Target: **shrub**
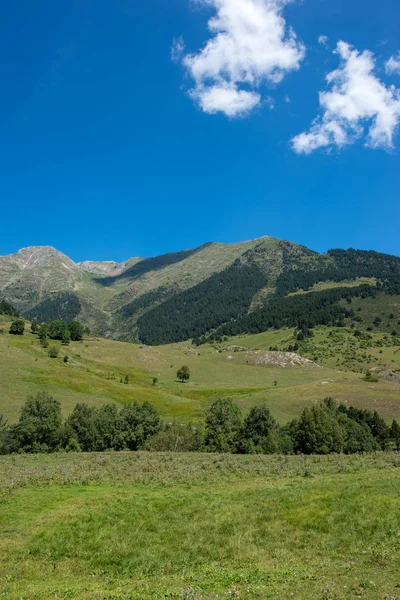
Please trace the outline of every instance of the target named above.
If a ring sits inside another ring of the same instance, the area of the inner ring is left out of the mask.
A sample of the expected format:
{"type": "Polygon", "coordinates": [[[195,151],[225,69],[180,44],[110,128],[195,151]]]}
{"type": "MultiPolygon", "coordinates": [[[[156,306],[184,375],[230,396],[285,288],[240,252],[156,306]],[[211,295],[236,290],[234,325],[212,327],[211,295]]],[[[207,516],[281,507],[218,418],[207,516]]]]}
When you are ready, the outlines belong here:
{"type": "Polygon", "coordinates": [[[48,339],[49,329],[47,324],[43,324],[39,327],[38,332],[38,336],[40,340],[48,339]]]}
{"type": "Polygon", "coordinates": [[[59,354],[59,350],[57,347],[53,346],[49,348],[48,352],[48,356],[51,358],[57,358],[59,354]]]}
{"type": "Polygon", "coordinates": [[[379,380],[377,377],[373,376],[369,370],[368,369],[363,379],[364,381],[371,382],[378,382],[379,380]]]}
{"type": "Polygon", "coordinates": [[[55,340],[63,340],[67,334],[68,329],[67,325],[64,321],[58,320],[53,320],[48,325],[48,337],[55,340]]]}
{"type": "MultiPolygon", "coordinates": [[[[85,329],[81,323],[77,321],[73,321],[69,323],[68,328],[70,335],[70,339],[73,341],[80,341],[82,340],[85,329]]],[[[89,332],[90,334],[90,330],[88,330],[89,332]]]]}
{"type": "Polygon", "coordinates": [[[203,449],[204,441],[204,431],[202,427],[189,424],[185,425],[176,423],[169,423],[163,427],[160,431],[148,439],[144,446],[144,450],[160,452],[198,452],[203,449]]]}
{"type": "Polygon", "coordinates": [[[15,319],[12,323],[9,330],[9,333],[15,335],[23,335],[24,333],[25,328],[25,324],[24,320],[20,319],[15,319]]]}
{"type": "Polygon", "coordinates": [[[70,330],[65,330],[61,339],[62,346],[63,345],[69,345],[71,340],[71,335],[69,331],[70,330]]]}

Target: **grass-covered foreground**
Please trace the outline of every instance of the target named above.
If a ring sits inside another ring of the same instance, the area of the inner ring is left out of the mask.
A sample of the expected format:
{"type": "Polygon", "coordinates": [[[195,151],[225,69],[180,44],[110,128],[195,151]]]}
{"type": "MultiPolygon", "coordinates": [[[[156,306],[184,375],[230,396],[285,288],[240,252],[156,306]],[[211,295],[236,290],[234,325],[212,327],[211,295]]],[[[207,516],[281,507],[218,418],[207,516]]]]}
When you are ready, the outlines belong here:
{"type": "Polygon", "coordinates": [[[30,600],[55,598],[123,600],[149,598],[265,598],[321,600],[380,599],[400,599],[400,455],[387,453],[362,456],[291,457],[190,454],[115,453],[0,457],[0,598],[30,600]]]}

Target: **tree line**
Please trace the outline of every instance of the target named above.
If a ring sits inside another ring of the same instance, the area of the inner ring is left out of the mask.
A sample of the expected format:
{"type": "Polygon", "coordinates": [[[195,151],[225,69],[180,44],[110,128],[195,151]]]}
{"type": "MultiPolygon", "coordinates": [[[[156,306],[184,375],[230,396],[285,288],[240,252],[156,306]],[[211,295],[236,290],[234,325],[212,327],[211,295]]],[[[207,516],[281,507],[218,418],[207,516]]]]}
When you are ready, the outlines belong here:
{"type": "Polygon", "coordinates": [[[68,322],[74,321],[82,310],[82,306],[81,301],[75,293],[71,292],[63,292],[53,294],[28,311],[23,314],[31,321],[36,321],[40,323],[53,321],[56,320],[62,320],[68,322]]]}
{"type": "Polygon", "coordinates": [[[218,340],[225,336],[233,336],[245,333],[259,333],[272,328],[290,327],[310,329],[318,325],[344,326],[344,319],[355,316],[353,311],[350,307],[352,298],[357,297],[374,297],[377,293],[373,286],[363,284],[356,287],[347,287],[327,289],[322,291],[283,297],[272,296],[262,308],[224,324],[206,338],[199,340],[203,342],[210,340],[218,340]]]}
{"type": "MultiPolygon", "coordinates": [[[[53,320],[55,321],[45,322],[40,325],[34,321],[31,324],[31,331],[33,334],[37,334],[41,344],[45,347],[47,347],[48,339],[61,341],[63,345],[68,345],[72,341],[82,341],[84,333],[90,333],[90,330],[82,325],[79,321],[75,321],[67,322],[59,320],[53,320]]],[[[10,334],[19,335],[23,335],[25,331],[25,320],[18,318],[12,321],[9,331],[10,334]]]]}
{"type": "Polygon", "coordinates": [[[379,286],[389,293],[400,293],[400,258],[393,256],[372,251],[332,249],[328,251],[327,258],[323,263],[320,259],[313,267],[304,268],[302,263],[296,264],[291,256],[287,258],[288,263],[277,279],[276,286],[276,294],[283,296],[301,289],[308,290],[317,283],[325,281],[332,281],[339,282],[347,280],[354,280],[360,277],[366,277],[375,278],[380,282],[379,286]]]}
{"type": "Polygon", "coordinates": [[[400,427],[395,419],[390,427],[378,413],[337,403],[330,398],[311,404],[304,409],[300,417],[283,426],[278,424],[265,404],[253,407],[243,420],[241,409],[230,399],[222,398],[212,403],[201,423],[182,425],[178,423],[163,423],[155,407],[148,403],[129,402],[119,410],[114,403],[95,408],[84,403],[77,404],[70,415],[63,421],[60,402],[44,391],[29,395],[21,410],[19,421],[10,426],[0,414],[0,454],[17,453],[49,453],[58,451],[79,452],[99,452],[109,450],[187,451],[252,454],[256,453],[271,454],[315,454],[372,452],[393,449],[400,450],[400,427]]]}

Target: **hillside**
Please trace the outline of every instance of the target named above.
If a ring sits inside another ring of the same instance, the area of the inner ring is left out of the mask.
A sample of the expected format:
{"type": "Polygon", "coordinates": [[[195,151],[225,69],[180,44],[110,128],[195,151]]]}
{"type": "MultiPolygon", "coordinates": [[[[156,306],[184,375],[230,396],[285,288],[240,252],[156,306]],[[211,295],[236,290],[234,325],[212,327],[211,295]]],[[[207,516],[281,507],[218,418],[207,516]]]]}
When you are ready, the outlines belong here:
{"type": "Polygon", "coordinates": [[[66,416],[79,401],[98,406],[112,401],[120,405],[134,400],[149,401],[157,408],[164,419],[185,422],[203,418],[206,409],[217,397],[233,398],[245,414],[252,405],[266,403],[277,420],[283,424],[298,416],[308,402],[330,396],[341,402],[378,411],[390,422],[394,417],[400,419],[400,344],[391,334],[376,330],[359,335],[353,328],[319,326],[314,329],[314,337],[298,342],[296,330],[287,328],[230,338],[220,343],[212,342],[196,347],[186,342],[155,347],[109,340],[91,335],[80,342],[71,342],[69,346],[61,346],[60,342],[52,341],[60,350],[59,358],[49,358],[47,349],[41,346],[37,337],[30,332],[28,323],[24,336],[15,336],[8,333],[12,317],[4,315],[0,317],[0,411],[9,422],[16,421],[28,393],[45,389],[60,401],[66,416]],[[187,384],[178,383],[175,371],[184,364],[188,365],[192,376],[187,384]],[[376,377],[377,381],[363,381],[368,368],[376,377]],[[64,354],[69,356],[69,363],[63,363],[64,354]],[[129,383],[123,383],[127,374],[129,383]]]}
{"type": "MultiPolygon", "coordinates": [[[[194,338],[202,342],[211,334],[211,340],[246,333],[256,333],[286,326],[311,328],[318,325],[336,325],[356,318],[363,329],[371,326],[362,309],[357,316],[350,306],[367,299],[388,307],[388,314],[393,313],[393,330],[397,325],[400,315],[397,308],[390,309],[391,298],[400,292],[400,258],[372,252],[349,250],[333,250],[321,255],[300,245],[267,237],[234,244],[207,243],[197,248],[150,258],[132,258],[120,264],[112,261],[75,263],[64,254],[51,247],[36,247],[26,248],[13,255],[0,257],[0,298],[10,302],[27,318],[40,322],[56,319],[67,320],[79,319],[95,333],[105,337],[125,341],[138,341],[153,345],[178,342],[194,338]]],[[[386,331],[387,327],[375,322],[378,330],[386,331]]]]}

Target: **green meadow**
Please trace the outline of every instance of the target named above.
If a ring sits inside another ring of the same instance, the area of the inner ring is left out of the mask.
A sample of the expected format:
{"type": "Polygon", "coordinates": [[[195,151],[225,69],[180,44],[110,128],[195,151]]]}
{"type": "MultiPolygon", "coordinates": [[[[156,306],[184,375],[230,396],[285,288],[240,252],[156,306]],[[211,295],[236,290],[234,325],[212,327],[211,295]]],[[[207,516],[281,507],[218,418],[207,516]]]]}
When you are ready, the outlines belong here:
{"type": "Polygon", "coordinates": [[[171,598],[185,600],[227,598],[257,599],[350,600],[394,600],[399,598],[400,530],[400,456],[390,453],[361,456],[298,457],[140,453],[70,454],[0,457],[0,598],[20,600],[66,599],[87,600],[127,600],[153,598],[171,598]]]}
{"type": "MultiPolygon", "coordinates": [[[[19,600],[68,599],[81,600],[134,600],[158,598],[210,600],[215,598],[331,600],[400,600],[400,524],[400,455],[392,452],[358,456],[290,456],[144,453],[123,452],[96,454],[15,455],[0,457],[0,599],[19,600]]],[[[298,416],[306,404],[329,396],[354,406],[376,409],[389,421],[400,416],[400,352],[394,337],[375,328],[367,336],[355,336],[352,328],[316,327],[313,337],[300,343],[299,354],[310,361],[291,365],[282,351],[295,343],[294,331],[287,329],[237,337],[196,347],[189,342],[155,347],[112,341],[92,336],[66,346],[51,341],[60,351],[57,358],[51,358],[28,328],[22,337],[8,334],[10,321],[0,316],[0,411],[11,423],[16,421],[27,394],[44,389],[59,400],[66,416],[79,401],[95,405],[149,400],[166,420],[184,422],[203,418],[206,408],[218,397],[232,397],[245,414],[252,405],[266,403],[280,424],[298,416]],[[189,383],[177,382],[176,370],[185,363],[191,370],[189,383]],[[367,369],[378,370],[377,382],[363,380],[367,369]]]]}
{"type": "Polygon", "coordinates": [[[156,347],[143,346],[93,337],[62,347],[58,341],[49,343],[61,349],[58,359],[50,358],[28,326],[24,336],[8,335],[9,321],[4,317],[0,317],[0,411],[11,422],[15,422],[28,393],[44,389],[60,400],[65,415],[69,413],[77,402],[99,405],[110,402],[149,401],[156,406],[163,418],[185,421],[202,418],[208,405],[217,397],[232,397],[245,413],[252,405],[266,403],[277,420],[284,423],[297,416],[308,402],[329,396],[346,403],[377,410],[388,420],[400,417],[400,387],[398,374],[400,367],[400,347],[392,344],[390,335],[372,331],[370,342],[359,341],[349,328],[315,328],[315,337],[304,343],[302,355],[316,361],[317,365],[285,366],[278,364],[253,364],[259,353],[273,347],[282,350],[295,342],[293,331],[286,329],[254,335],[237,336],[220,344],[195,347],[190,342],[156,347]],[[364,382],[363,377],[369,367],[391,371],[374,382],[364,382]],[[192,372],[188,383],[179,383],[176,378],[176,370],[186,363],[192,372]],[[69,363],[63,363],[63,355],[69,355],[69,363]],[[127,374],[129,381],[127,385],[123,383],[127,374]]]}

